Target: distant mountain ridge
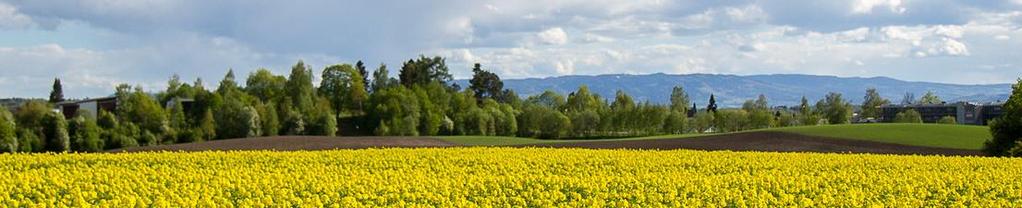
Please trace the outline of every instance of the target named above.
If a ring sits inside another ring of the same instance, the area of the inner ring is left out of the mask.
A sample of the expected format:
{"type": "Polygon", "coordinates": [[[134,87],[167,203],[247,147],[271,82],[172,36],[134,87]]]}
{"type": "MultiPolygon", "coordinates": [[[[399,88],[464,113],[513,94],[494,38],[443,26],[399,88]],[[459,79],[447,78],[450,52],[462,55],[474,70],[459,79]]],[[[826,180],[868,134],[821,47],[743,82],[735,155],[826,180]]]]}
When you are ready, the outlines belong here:
{"type": "MultiPolygon", "coordinates": [[[[658,73],[641,75],[618,74],[596,75],[576,75],[544,78],[510,79],[504,80],[505,88],[513,89],[522,97],[538,94],[549,89],[566,95],[582,85],[586,85],[594,92],[609,100],[613,100],[615,92],[620,89],[626,92],[638,101],[647,100],[654,103],[667,103],[673,86],[681,85],[688,93],[692,101],[701,107],[705,106],[711,93],[715,95],[718,105],[731,107],[740,106],[745,100],[754,99],[760,94],[764,94],[772,105],[781,105],[792,106],[798,104],[802,96],[806,96],[812,104],[830,92],[840,92],[845,99],[855,104],[861,103],[866,89],[872,87],[877,89],[881,96],[890,100],[894,103],[899,103],[906,92],[914,93],[917,99],[928,91],[933,91],[945,101],[995,102],[1006,100],[1011,90],[1011,84],[968,85],[904,81],[886,77],[846,77],[792,74],[754,75],[686,74],[682,75],[658,73]]],[[[468,80],[456,80],[455,82],[464,87],[468,86],[468,80]]]]}

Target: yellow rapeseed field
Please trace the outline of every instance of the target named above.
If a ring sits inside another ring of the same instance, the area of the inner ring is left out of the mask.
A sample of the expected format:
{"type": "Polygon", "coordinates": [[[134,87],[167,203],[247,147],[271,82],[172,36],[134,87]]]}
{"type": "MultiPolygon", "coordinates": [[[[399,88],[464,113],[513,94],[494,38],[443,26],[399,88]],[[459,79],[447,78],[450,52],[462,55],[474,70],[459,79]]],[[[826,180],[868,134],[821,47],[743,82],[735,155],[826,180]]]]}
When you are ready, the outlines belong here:
{"type": "Polygon", "coordinates": [[[239,152],[90,154],[0,154],[0,207],[196,207],[366,207],[389,206],[435,207],[516,206],[552,207],[779,207],[885,206],[892,207],[1022,207],[1022,159],[997,158],[795,153],[605,150],[476,147],[472,148],[346,150],[306,152],[247,151],[239,152]]]}

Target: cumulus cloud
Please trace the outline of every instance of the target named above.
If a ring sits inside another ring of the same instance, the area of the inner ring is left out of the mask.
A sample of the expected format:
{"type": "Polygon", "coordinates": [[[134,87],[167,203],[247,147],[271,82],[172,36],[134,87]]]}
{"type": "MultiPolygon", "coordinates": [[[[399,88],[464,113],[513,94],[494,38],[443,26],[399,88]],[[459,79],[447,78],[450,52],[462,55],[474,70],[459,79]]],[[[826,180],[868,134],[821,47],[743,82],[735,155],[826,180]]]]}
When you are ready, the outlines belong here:
{"type": "Polygon", "coordinates": [[[856,0],[853,5],[851,12],[859,14],[868,14],[872,12],[876,8],[886,8],[892,12],[901,14],[905,12],[906,8],[902,7],[902,0],[856,0]]]}
{"type": "Polygon", "coordinates": [[[1022,6],[1011,0],[978,2],[962,0],[930,1],[880,0],[708,1],[617,0],[500,1],[490,0],[388,1],[339,1],[317,0],[289,2],[227,0],[223,1],[123,1],[119,0],[45,1],[0,0],[0,57],[0,88],[20,89],[0,92],[0,96],[43,96],[48,89],[47,81],[55,76],[66,76],[69,94],[104,95],[113,90],[109,85],[121,82],[141,83],[157,88],[174,72],[190,79],[201,77],[214,84],[229,67],[241,74],[263,66],[283,74],[299,58],[317,69],[339,62],[388,63],[391,67],[419,54],[446,56],[456,78],[468,78],[471,65],[477,62],[507,78],[543,77],[570,74],[642,73],[717,73],[740,74],[796,73],[850,76],[888,76],[911,80],[965,83],[1012,82],[1022,71],[1008,66],[1022,65],[1012,49],[1022,47],[1022,6]],[[987,69],[963,71],[979,66],[998,66],[987,69]]]}
{"type": "Polygon", "coordinates": [[[568,37],[566,32],[562,28],[558,27],[556,27],[549,29],[545,30],[537,34],[538,39],[542,43],[556,45],[562,45],[567,43],[568,37]]]}
{"type": "Polygon", "coordinates": [[[35,22],[29,16],[22,14],[18,12],[17,8],[5,3],[0,3],[0,29],[22,29],[31,27],[35,25],[35,22]]]}

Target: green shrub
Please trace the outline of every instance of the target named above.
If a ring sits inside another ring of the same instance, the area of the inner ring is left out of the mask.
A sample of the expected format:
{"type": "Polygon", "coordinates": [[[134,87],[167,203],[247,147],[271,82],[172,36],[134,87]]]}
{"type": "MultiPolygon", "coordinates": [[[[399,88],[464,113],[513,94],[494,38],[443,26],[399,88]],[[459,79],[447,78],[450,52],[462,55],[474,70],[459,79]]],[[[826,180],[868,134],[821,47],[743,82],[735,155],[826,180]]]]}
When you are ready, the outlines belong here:
{"type": "Polygon", "coordinates": [[[943,117],[937,121],[937,123],[944,124],[957,124],[957,122],[956,117],[952,116],[945,116],[943,117]]]}
{"type": "Polygon", "coordinates": [[[686,129],[687,121],[687,116],[685,113],[678,111],[671,111],[667,116],[664,121],[663,133],[668,134],[680,134],[685,133],[686,129]]]}
{"type": "Polygon", "coordinates": [[[131,147],[136,147],[139,143],[136,138],[139,138],[141,135],[141,131],[139,127],[133,123],[129,122],[124,122],[119,124],[118,128],[114,129],[107,129],[102,135],[106,149],[115,149],[131,147]]]}
{"type": "Polygon", "coordinates": [[[138,143],[144,146],[150,146],[157,145],[159,141],[158,140],[157,135],[156,135],[151,132],[147,130],[142,130],[142,134],[140,136],[138,140],[138,143]]]}
{"type": "Polygon", "coordinates": [[[104,146],[101,136],[102,131],[93,118],[83,115],[87,114],[80,114],[72,119],[69,125],[69,134],[71,137],[72,150],[88,152],[95,152],[102,151],[104,146]]]}
{"type": "Polygon", "coordinates": [[[224,105],[214,113],[214,118],[216,121],[216,134],[218,139],[226,139],[252,137],[261,135],[261,122],[257,111],[252,106],[247,106],[237,99],[226,99],[224,105]]]}
{"type": "Polygon", "coordinates": [[[894,120],[895,123],[923,123],[920,113],[912,109],[909,109],[904,111],[897,114],[894,120]]]}
{"type": "Polygon", "coordinates": [[[189,143],[194,142],[203,141],[202,134],[202,130],[197,128],[191,128],[189,129],[185,129],[179,130],[177,131],[177,135],[176,137],[179,143],[189,143]]]}
{"type": "Polygon", "coordinates": [[[55,112],[52,112],[45,115],[42,120],[44,141],[44,149],[48,151],[63,152],[70,150],[70,140],[67,128],[68,124],[63,115],[55,112]]]}
{"type": "Polygon", "coordinates": [[[5,108],[0,105],[0,152],[14,152],[18,151],[18,145],[17,133],[16,131],[17,127],[13,115],[5,108]]]}
{"type": "Polygon", "coordinates": [[[19,144],[18,151],[21,152],[35,152],[42,151],[44,146],[42,141],[40,137],[32,130],[23,128],[19,128],[17,133],[18,139],[18,146],[19,144]]]}
{"type": "Polygon", "coordinates": [[[553,110],[549,110],[542,118],[540,122],[540,129],[539,138],[544,139],[560,139],[567,136],[571,129],[571,122],[569,118],[561,113],[553,110]]]}

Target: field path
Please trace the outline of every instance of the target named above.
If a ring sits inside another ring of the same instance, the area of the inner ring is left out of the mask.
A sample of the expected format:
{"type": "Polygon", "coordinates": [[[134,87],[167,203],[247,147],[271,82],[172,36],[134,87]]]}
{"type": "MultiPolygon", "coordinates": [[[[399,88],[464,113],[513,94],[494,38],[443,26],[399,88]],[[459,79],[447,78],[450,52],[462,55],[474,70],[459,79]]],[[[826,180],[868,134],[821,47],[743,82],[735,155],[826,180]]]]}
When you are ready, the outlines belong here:
{"type": "Polygon", "coordinates": [[[764,131],[684,138],[617,141],[595,141],[564,143],[551,143],[522,145],[518,146],[547,147],[566,147],[604,149],[659,149],[663,150],[678,149],[711,150],[753,151],[786,152],[813,152],[836,153],[866,153],[889,154],[948,155],[955,155],[970,156],[983,155],[981,151],[957,149],[914,146],[879,142],[833,138],[781,132],[764,131]]]}

